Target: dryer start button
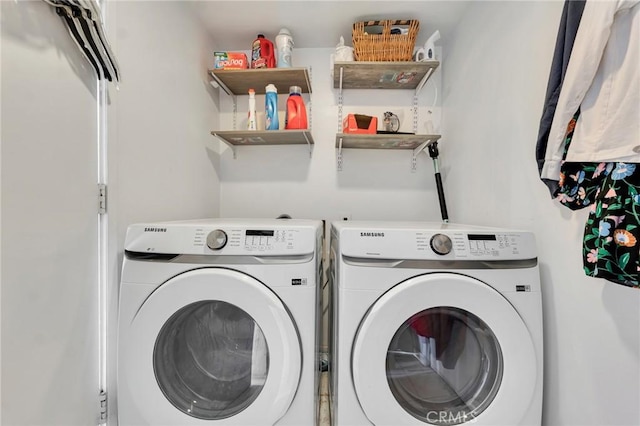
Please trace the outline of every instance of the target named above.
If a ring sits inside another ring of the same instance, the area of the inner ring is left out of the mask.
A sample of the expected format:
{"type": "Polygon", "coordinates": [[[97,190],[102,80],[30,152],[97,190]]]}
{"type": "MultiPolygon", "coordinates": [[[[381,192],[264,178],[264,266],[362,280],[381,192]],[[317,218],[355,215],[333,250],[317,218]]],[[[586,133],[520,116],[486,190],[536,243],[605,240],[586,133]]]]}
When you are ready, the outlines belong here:
{"type": "Polygon", "coordinates": [[[226,245],[227,241],[227,236],[225,232],[218,229],[211,232],[207,235],[207,246],[212,250],[217,250],[222,249],[226,245]]]}

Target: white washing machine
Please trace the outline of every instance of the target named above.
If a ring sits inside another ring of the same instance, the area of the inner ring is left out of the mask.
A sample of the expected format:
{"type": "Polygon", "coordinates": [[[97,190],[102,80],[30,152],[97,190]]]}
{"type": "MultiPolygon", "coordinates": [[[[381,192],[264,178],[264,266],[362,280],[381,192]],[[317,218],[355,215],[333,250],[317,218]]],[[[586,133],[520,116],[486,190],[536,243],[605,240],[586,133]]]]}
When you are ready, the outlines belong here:
{"type": "Polygon", "coordinates": [[[321,266],[322,222],[307,220],[237,220],[215,219],[211,220],[130,225],[127,233],[120,291],[117,384],[119,426],[255,425],[312,425],[316,421],[317,411],[318,369],[319,277],[321,266]]]}
{"type": "Polygon", "coordinates": [[[516,425],[541,425],[543,367],[543,339],[541,295],[534,236],[526,232],[436,223],[348,222],[332,223],[331,250],[333,297],[332,354],[330,396],[332,403],[334,423],[338,425],[445,425],[468,424],[475,426],[516,425]]]}

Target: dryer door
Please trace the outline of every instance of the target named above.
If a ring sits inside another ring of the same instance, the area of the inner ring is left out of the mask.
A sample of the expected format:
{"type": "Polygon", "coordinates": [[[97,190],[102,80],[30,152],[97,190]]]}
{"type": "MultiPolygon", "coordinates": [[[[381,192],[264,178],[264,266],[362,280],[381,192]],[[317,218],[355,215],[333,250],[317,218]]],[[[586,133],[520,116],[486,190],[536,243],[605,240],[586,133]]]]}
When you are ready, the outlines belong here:
{"type": "Polygon", "coordinates": [[[517,425],[531,403],[536,383],[536,357],[531,336],[523,321],[510,303],[499,293],[484,283],[466,276],[450,273],[433,273],[412,278],[396,286],[382,296],[371,308],[361,323],[354,344],[352,359],[353,380],[359,401],[367,417],[376,425],[452,425],[466,423],[488,425],[517,425]]]}
{"type": "Polygon", "coordinates": [[[169,280],[153,292],[138,311],[131,325],[131,333],[126,345],[125,364],[127,383],[132,395],[142,402],[138,406],[140,418],[149,424],[178,425],[223,424],[228,425],[273,424],[286,413],[298,387],[301,369],[301,344],[294,322],[281,300],[265,285],[253,278],[239,272],[220,268],[203,268],[181,274],[169,280]]]}

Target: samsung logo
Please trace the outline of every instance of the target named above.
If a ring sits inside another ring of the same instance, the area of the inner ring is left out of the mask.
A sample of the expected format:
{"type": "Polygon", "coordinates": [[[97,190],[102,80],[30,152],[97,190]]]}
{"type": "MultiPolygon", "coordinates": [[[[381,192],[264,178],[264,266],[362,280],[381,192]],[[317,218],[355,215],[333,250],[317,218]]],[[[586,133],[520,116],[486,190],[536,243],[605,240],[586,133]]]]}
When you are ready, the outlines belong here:
{"type": "Polygon", "coordinates": [[[145,227],[144,230],[144,232],[167,232],[167,228],[148,227],[145,227]]]}
{"type": "Polygon", "coordinates": [[[382,232],[361,232],[360,235],[362,237],[384,237],[384,233],[382,232]]]}

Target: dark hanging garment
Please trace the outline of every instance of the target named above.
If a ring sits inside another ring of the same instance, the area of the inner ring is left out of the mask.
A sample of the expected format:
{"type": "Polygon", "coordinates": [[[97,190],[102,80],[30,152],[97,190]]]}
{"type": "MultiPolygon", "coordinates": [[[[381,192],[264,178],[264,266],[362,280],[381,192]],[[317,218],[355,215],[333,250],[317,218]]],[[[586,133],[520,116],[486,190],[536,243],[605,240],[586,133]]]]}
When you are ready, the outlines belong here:
{"type": "MultiPolygon", "coordinates": [[[[543,111],[538,134],[536,149],[536,157],[539,171],[541,175],[546,153],[548,139],[564,77],[585,5],[586,0],[565,0],[560,23],[548,82],[543,111]]],[[[557,192],[559,176],[556,180],[541,178],[543,182],[547,185],[552,196],[557,192]]]]}

